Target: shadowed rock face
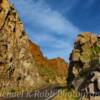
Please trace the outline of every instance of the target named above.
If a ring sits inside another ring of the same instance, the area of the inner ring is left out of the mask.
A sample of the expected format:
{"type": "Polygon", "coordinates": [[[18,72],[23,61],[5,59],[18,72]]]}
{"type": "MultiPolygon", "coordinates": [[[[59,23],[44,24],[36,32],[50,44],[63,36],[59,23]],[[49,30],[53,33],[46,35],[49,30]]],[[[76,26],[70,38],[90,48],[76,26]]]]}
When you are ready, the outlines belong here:
{"type": "Polygon", "coordinates": [[[8,80],[15,83],[14,85],[19,86],[19,87],[23,86],[27,87],[28,86],[37,86],[34,84],[38,84],[40,80],[37,69],[36,68],[36,64],[35,66],[34,60],[29,49],[29,46],[28,37],[25,31],[24,32],[23,24],[22,24],[16,11],[13,7],[13,6],[9,4],[8,0],[0,0],[0,81],[3,80],[8,81],[8,80]]]}
{"type": "Polygon", "coordinates": [[[78,36],[75,42],[73,51],[72,52],[70,56],[70,59],[69,72],[67,81],[69,82],[67,83],[72,85],[68,87],[72,87],[81,92],[84,92],[82,91],[89,93],[95,93],[99,91],[100,93],[100,85],[99,87],[100,81],[100,36],[95,35],[92,33],[86,32],[88,33],[83,33],[79,35],[78,36]],[[76,84],[77,82],[77,86],[76,84]]]}

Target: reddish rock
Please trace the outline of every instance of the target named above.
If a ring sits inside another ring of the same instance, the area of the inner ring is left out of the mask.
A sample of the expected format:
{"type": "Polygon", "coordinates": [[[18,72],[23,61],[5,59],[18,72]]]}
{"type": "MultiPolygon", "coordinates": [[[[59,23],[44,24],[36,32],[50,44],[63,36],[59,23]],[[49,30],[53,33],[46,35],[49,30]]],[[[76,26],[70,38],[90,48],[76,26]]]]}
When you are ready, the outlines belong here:
{"type": "Polygon", "coordinates": [[[68,65],[65,61],[64,59],[60,58],[54,58],[56,59],[52,59],[48,60],[49,63],[51,68],[52,68],[57,71],[58,75],[61,76],[66,76],[67,75],[67,71],[68,65]]]}
{"type": "MultiPolygon", "coordinates": [[[[49,69],[57,74],[56,75],[56,76],[61,77],[66,77],[67,73],[68,65],[64,60],[65,59],[59,58],[49,59],[43,56],[43,53],[41,51],[39,46],[34,43],[31,43],[33,42],[29,40],[30,48],[30,50],[36,62],[36,63],[39,67],[40,69],[40,67],[49,69]]],[[[47,77],[48,76],[44,76],[44,79],[46,77],[47,80],[47,77]]],[[[66,79],[65,80],[66,82],[66,79]]]]}

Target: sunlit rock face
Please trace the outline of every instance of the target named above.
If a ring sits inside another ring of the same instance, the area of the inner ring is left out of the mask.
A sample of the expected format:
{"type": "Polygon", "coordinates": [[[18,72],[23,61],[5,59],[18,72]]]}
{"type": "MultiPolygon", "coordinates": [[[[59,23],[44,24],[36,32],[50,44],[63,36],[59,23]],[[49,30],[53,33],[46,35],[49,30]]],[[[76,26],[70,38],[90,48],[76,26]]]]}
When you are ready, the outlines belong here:
{"type": "Polygon", "coordinates": [[[62,58],[57,57],[59,58],[49,59],[46,57],[44,57],[43,53],[41,51],[40,47],[36,44],[29,40],[29,47],[33,57],[34,58],[37,65],[38,71],[39,69],[40,74],[42,77],[44,81],[55,84],[62,84],[66,83],[66,79],[68,68],[68,63],[62,58]]]}
{"type": "Polygon", "coordinates": [[[44,85],[45,85],[46,82],[51,83],[59,83],[64,84],[62,83],[66,82],[66,77],[68,65],[62,58],[57,58],[49,60],[48,58],[44,57],[42,52],[41,51],[39,46],[29,40],[27,35],[24,29],[24,27],[18,15],[18,14],[14,8],[13,5],[10,4],[8,0],[0,0],[0,84],[2,87],[3,88],[7,88],[7,90],[9,85],[9,88],[15,90],[13,89],[17,87],[19,88],[23,88],[27,89],[31,87],[35,87],[30,89],[33,89],[44,85]],[[6,84],[7,83],[9,84],[6,84]]]}
{"type": "Polygon", "coordinates": [[[16,83],[13,85],[20,86],[26,86],[24,87],[30,86],[34,86],[35,88],[35,84],[41,83],[40,82],[40,80],[38,72],[35,65],[34,60],[29,49],[29,44],[28,37],[24,29],[23,24],[22,24],[16,11],[12,5],[7,1],[9,0],[0,0],[0,80],[10,81],[16,83]]]}
{"type": "Polygon", "coordinates": [[[73,51],[72,52],[70,56],[69,74],[68,77],[67,82],[68,80],[69,87],[72,87],[77,90],[81,92],[81,93],[84,92],[94,94],[98,92],[100,92],[100,36],[96,35],[92,33],[86,32],[87,33],[83,33],[79,35],[78,36],[75,42],[73,51]]]}

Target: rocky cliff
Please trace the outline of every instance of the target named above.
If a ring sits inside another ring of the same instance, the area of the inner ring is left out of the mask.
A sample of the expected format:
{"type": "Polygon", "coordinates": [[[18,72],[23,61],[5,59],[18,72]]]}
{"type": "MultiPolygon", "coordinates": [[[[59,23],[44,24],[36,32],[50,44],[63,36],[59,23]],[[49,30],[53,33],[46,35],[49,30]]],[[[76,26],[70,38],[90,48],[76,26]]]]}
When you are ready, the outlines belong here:
{"type": "Polygon", "coordinates": [[[5,89],[8,91],[15,91],[25,89],[33,89],[41,86],[45,84],[45,82],[48,82],[52,80],[52,83],[61,83],[62,76],[65,83],[66,79],[65,78],[66,76],[67,65],[66,63],[63,59],[59,58],[50,60],[44,57],[39,47],[39,46],[34,43],[31,42],[28,38],[28,36],[24,29],[24,27],[18,15],[18,14],[14,8],[8,1],[9,0],[0,0],[0,87],[1,89],[5,89]],[[8,88],[9,86],[9,90],[8,88]]]}
{"type": "Polygon", "coordinates": [[[100,92],[100,36],[96,35],[92,33],[86,32],[87,33],[83,33],[79,35],[78,36],[75,42],[73,51],[72,52],[70,56],[70,60],[69,71],[67,82],[68,80],[68,85],[70,88],[74,88],[75,90],[80,92],[81,93],[91,94],[95,94],[100,92]]]}
{"type": "MultiPolygon", "coordinates": [[[[39,81],[43,82],[42,81],[39,76],[34,60],[33,56],[32,56],[30,51],[29,48],[29,42],[28,37],[24,29],[23,24],[22,24],[16,11],[12,5],[10,4],[9,4],[8,0],[0,0],[0,84],[4,84],[5,89],[6,88],[6,84],[9,80],[9,85],[7,83],[7,88],[10,85],[11,85],[11,87],[34,87],[36,86],[41,82],[39,81]],[[5,85],[4,83],[5,81],[5,85]],[[11,84],[12,82],[12,85],[11,84]]],[[[1,85],[3,89],[3,85],[1,85]]]]}

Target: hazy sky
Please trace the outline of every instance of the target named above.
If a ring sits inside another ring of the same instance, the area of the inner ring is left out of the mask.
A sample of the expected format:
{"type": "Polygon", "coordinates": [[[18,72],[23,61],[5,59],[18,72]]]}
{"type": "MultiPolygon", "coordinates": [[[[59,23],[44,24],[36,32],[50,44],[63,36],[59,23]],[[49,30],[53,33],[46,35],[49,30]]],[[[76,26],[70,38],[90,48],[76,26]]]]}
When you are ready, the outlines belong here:
{"type": "Polygon", "coordinates": [[[99,34],[100,34],[100,0],[10,0],[15,6],[25,27],[26,32],[28,33],[29,37],[31,40],[39,45],[45,56],[49,57],[47,58],[62,57],[66,59],[64,60],[68,60],[69,56],[70,53],[73,47],[73,43],[74,43],[76,37],[79,33],[87,31],[92,32],[99,34]]]}

